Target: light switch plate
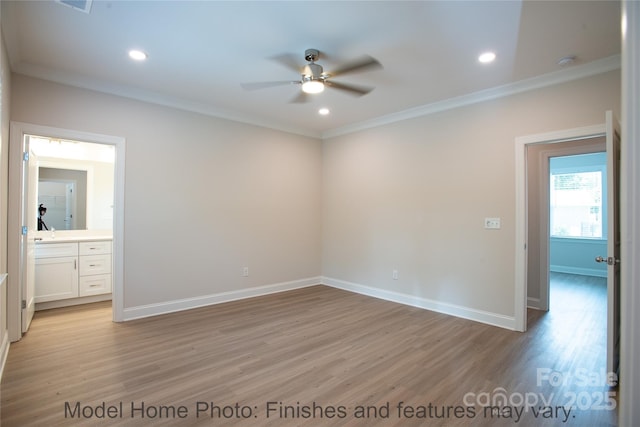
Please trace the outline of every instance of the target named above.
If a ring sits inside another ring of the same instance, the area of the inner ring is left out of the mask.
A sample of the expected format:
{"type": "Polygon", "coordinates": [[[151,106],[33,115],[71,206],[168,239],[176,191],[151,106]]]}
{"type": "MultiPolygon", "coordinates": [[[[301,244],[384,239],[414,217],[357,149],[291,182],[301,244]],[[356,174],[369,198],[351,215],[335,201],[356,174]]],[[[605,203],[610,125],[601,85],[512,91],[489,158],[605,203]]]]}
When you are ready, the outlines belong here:
{"type": "Polygon", "coordinates": [[[485,218],[484,223],[484,228],[487,229],[500,229],[501,227],[501,219],[499,218],[485,218]]]}

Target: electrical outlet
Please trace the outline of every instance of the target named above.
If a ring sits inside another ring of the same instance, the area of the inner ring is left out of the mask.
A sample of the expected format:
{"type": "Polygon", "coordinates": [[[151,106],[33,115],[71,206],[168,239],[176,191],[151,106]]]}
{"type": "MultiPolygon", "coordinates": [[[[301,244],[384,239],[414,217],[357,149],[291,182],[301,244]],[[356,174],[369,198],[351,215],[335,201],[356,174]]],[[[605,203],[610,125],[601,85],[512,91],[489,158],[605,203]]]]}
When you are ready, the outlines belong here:
{"type": "Polygon", "coordinates": [[[485,218],[484,223],[484,228],[487,229],[500,229],[501,227],[501,219],[499,218],[485,218]]]}
{"type": "Polygon", "coordinates": [[[243,267],[242,274],[243,277],[248,277],[249,275],[249,267],[243,267]]]}
{"type": "Polygon", "coordinates": [[[398,280],[398,270],[394,269],[392,272],[392,279],[394,280],[398,280]]]}

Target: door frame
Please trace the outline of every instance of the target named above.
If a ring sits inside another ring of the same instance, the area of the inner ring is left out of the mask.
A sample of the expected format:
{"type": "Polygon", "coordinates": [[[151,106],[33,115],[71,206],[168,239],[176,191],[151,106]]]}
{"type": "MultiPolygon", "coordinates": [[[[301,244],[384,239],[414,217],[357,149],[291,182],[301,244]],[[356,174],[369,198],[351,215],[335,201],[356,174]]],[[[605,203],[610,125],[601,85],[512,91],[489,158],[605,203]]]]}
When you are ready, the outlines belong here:
{"type": "Polygon", "coordinates": [[[29,134],[115,146],[114,181],[113,258],[113,276],[112,305],[113,321],[120,322],[124,320],[124,236],[125,166],[125,138],[121,137],[12,121],[10,125],[9,150],[8,231],[8,244],[7,321],[10,342],[22,339],[21,316],[22,284],[20,278],[21,261],[20,256],[21,230],[21,208],[23,162],[22,157],[24,135],[29,134]]]}
{"type": "Polygon", "coordinates": [[[553,144],[584,139],[599,137],[606,135],[606,125],[603,124],[544,133],[523,136],[515,138],[516,205],[515,214],[515,271],[514,310],[515,330],[523,332],[527,331],[527,303],[528,243],[529,239],[528,230],[527,171],[527,147],[532,145],[545,144],[553,144]]]}

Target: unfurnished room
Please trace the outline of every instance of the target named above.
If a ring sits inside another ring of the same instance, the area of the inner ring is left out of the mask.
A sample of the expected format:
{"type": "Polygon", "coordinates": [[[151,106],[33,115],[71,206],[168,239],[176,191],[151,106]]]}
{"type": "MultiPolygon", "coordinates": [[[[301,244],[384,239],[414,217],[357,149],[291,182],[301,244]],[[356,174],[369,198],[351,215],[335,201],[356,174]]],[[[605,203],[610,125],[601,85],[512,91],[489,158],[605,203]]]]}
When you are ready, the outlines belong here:
{"type": "Polygon", "coordinates": [[[0,4],[0,422],[2,426],[629,426],[640,425],[640,333],[640,175],[640,2],[632,0],[366,1],[238,1],[2,0],[0,4]]]}

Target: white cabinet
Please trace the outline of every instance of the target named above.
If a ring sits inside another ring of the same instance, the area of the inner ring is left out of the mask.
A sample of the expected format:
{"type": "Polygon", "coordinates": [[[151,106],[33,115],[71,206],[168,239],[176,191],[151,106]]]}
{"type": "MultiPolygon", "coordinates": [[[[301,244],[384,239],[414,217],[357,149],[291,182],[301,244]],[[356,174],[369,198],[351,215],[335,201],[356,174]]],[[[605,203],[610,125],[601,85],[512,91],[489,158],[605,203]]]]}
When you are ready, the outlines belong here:
{"type": "Polygon", "coordinates": [[[79,242],[79,255],[83,256],[86,255],[111,254],[111,241],[92,241],[90,242],[79,242]]]}
{"type": "Polygon", "coordinates": [[[69,256],[77,257],[78,253],[78,246],[77,242],[67,242],[64,243],[37,244],[35,250],[35,255],[36,259],[42,258],[65,257],[71,257],[69,256]]]}
{"type": "Polygon", "coordinates": [[[111,254],[107,254],[103,255],[79,256],[79,276],[86,276],[102,274],[110,274],[111,270],[111,254]]]}
{"type": "Polygon", "coordinates": [[[101,241],[97,242],[79,242],[79,296],[86,296],[103,294],[111,292],[111,262],[111,241],[101,241]]]}
{"type": "Polygon", "coordinates": [[[78,297],[78,280],[77,257],[53,257],[51,258],[36,258],[35,265],[35,303],[78,297]]]}
{"type": "Polygon", "coordinates": [[[42,243],[36,245],[35,302],[39,303],[111,293],[111,241],[82,241],[84,242],[42,243]]]}
{"type": "Polygon", "coordinates": [[[111,274],[104,275],[88,276],[83,276],[79,278],[79,296],[84,296],[99,295],[109,293],[111,293],[111,274]]]}

